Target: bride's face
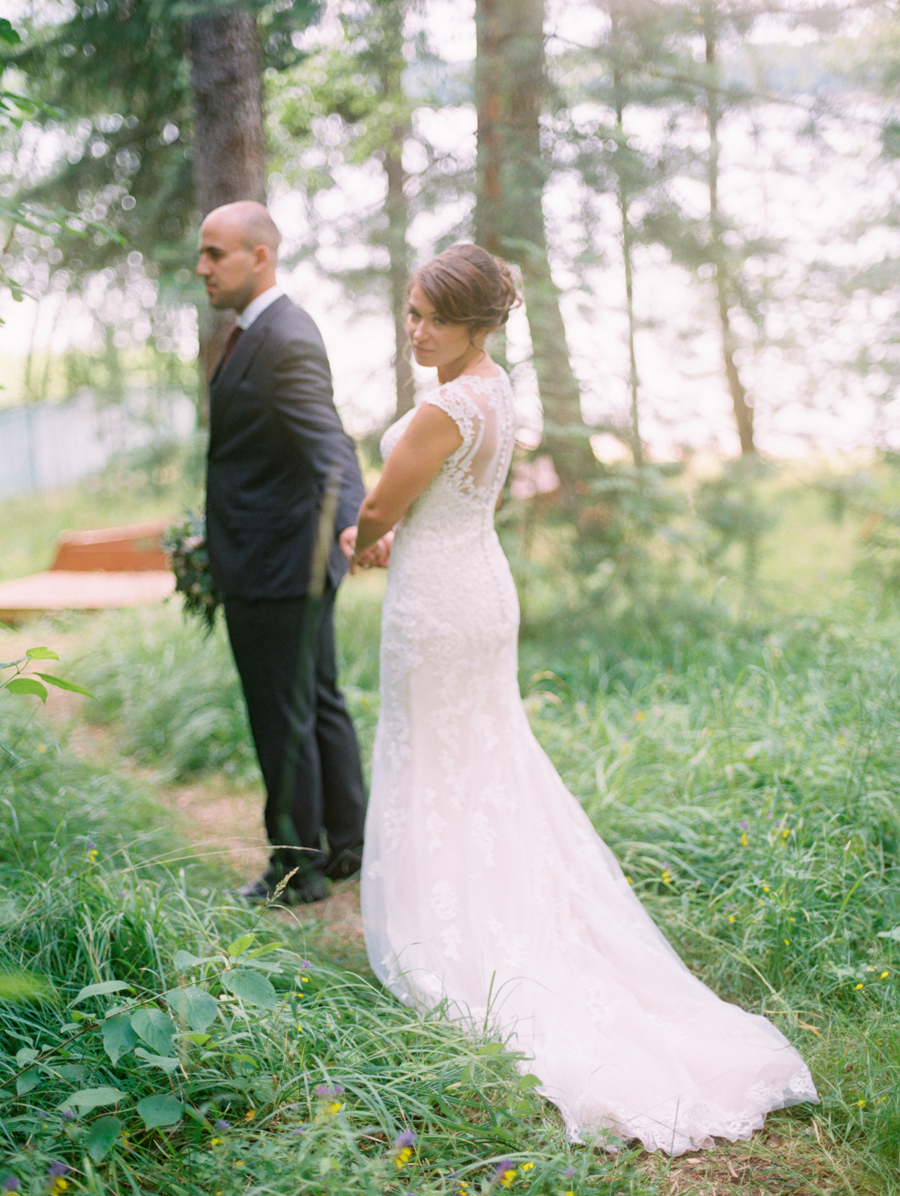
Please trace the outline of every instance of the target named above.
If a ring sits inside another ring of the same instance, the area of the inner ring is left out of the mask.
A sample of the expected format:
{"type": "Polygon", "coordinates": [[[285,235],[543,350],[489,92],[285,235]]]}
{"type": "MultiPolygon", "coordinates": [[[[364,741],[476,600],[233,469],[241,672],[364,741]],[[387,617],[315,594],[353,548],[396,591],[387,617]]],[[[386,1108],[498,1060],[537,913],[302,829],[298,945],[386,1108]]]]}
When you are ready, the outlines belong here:
{"type": "Polygon", "coordinates": [[[469,325],[449,322],[438,314],[417,283],[410,289],[406,325],[417,363],[424,366],[437,368],[439,381],[445,382],[461,374],[468,364],[483,355],[483,348],[471,338],[469,325]]]}

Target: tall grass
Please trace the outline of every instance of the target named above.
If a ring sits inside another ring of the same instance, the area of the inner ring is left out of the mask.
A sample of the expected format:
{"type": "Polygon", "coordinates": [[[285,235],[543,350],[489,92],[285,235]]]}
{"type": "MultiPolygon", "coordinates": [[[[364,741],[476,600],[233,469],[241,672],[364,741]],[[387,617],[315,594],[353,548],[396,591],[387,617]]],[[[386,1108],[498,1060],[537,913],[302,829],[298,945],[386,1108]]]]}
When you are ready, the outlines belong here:
{"type": "MultiPolygon", "coordinates": [[[[536,1099],[496,1043],[467,1041],[436,1015],[422,1018],[400,1007],[371,981],[331,965],[317,952],[317,928],[278,925],[204,896],[162,859],[183,848],[155,837],[145,795],[70,759],[39,722],[6,721],[0,775],[5,836],[0,851],[0,960],[30,1000],[0,1004],[0,1046],[8,1072],[0,1077],[0,1119],[8,1169],[33,1191],[48,1191],[50,1164],[64,1161],[71,1190],[102,1193],[450,1193],[507,1190],[553,1196],[569,1192],[655,1192],[900,1193],[900,679],[900,620],[886,590],[876,593],[853,571],[857,524],[841,525],[842,568],[823,549],[835,532],[813,492],[802,491],[806,540],[797,550],[798,507],[772,477],[760,481],[760,501],[780,508],[791,535],[781,544],[774,524],[753,583],[718,559],[719,575],[688,587],[562,611],[552,572],[530,564],[521,655],[521,683],[536,734],[620,860],[642,899],[693,970],[725,997],[772,1017],[810,1062],[823,1102],[775,1114],[755,1141],[682,1163],[609,1156],[566,1145],[556,1112],[536,1099]],[[174,1022],[171,1054],[147,1046],[114,1063],[102,1045],[105,1021],[122,1015],[151,1007],[174,1022]],[[198,988],[215,1001],[216,1018],[203,1033],[177,1022],[173,991],[198,988]],[[138,1105],[164,1089],[184,1105],[178,1124],[148,1128],[138,1105]],[[119,1105],[59,1114],[79,1086],[124,1091],[119,1105]],[[267,1006],[236,997],[230,972],[259,972],[273,989],[267,1006]],[[84,985],[116,980],[130,987],[77,1002],[84,985]]],[[[100,695],[93,716],[109,724],[122,750],[166,778],[223,770],[254,779],[255,768],[227,643],[221,629],[207,640],[173,606],[107,615],[82,625],[77,679],[100,695]]],[[[378,577],[344,585],[338,613],[344,684],[367,756],[377,715],[378,577]]]]}
{"type": "Polygon", "coordinates": [[[0,1190],[197,1196],[201,1193],[357,1193],[494,1191],[514,1181],[520,1192],[563,1192],[580,1177],[595,1190],[626,1191],[631,1164],[567,1147],[556,1115],[545,1108],[498,1043],[466,1039],[436,1012],[423,1017],[399,1005],[374,982],[333,966],[316,954],[314,928],[272,926],[266,915],[201,897],[163,863],[179,850],[170,830],[164,845],[136,830],[147,814],[141,795],[86,765],[79,765],[33,726],[24,735],[19,709],[0,718],[0,737],[16,745],[0,766],[0,792],[5,822],[0,859],[0,1190]]]}

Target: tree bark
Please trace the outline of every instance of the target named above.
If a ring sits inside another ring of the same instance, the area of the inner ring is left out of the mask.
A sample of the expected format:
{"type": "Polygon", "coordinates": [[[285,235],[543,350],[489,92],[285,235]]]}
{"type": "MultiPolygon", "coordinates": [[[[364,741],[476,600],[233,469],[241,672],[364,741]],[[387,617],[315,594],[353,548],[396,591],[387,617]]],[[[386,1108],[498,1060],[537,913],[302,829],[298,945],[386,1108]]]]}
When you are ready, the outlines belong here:
{"type": "MultiPolygon", "coordinates": [[[[195,123],[193,162],[195,204],[201,219],[218,206],[239,200],[266,201],[265,174],[265,141],[262,94],[262,57],[256,18],[245,12],[233,10],[220,15],[192,18],[186,24],[186,50],[190,61],[195,123]]],[[[204,377],[208,381],[220,356],[231,320],[229,315],[205,308],[200,316],[200,353],[204,377]]]]}
{"type": "Polygon", "coordinates": [[[753,406],[739,373],[735,358],[737,344],[730,320],[730,279],[723,238],[723,228],[718,199],[719,157],[720,151],[718,129],[720,116],[718,87],[716,14],[714,3],[704,3],[702,10],[705,45],[705,59],[711,86],[706,88],[706,109],[709,144],[708,161],[709,216],[710,224],[710,247],[716,271],[716,299],[721,333],[724,369],[733,409],[742,455],[755,454],[753,406]]]}
{"type": "Polygon", "coordinates": [[[640,430],[640,391],[635,344],[635,324],[633,294],[633,238],[629,212],[630,201],[624,159],[628,152],[627,141],[624,129],[624,88],[623,71],[619,65],[620,33],[620,11],[616,0],[610,0],[609,12],[611,24],[610,39],[613,61],[613,92],[616,121],[616,148],[614,162],[616,168],[617,196],[622,234],[622,244],[629,358],[629,383],[631,426],[631,443],[633,462],[640,469],[644,463],[644,453],[640,430]]]}
{"type": "Polygon", "coordinates": [[[576,494],[596,465],[581,414],[580,389],[571,366],[558,291],[551,274],[542,199],[549,171],[542,158],[540,119],[546,88],[543,24],[545,0],[476,0],[476,101],[478,113],[477,184],[475,219],[476,241],[491,252],[521,267],[535,368],[544,417],[544,439],[560,480],[564,505],[574,512],[578,507],[576,494]]]}
{"type": "MultiPolygon", "coordinates": [[[[405,188],[407,177],[402,161],[403,145],[412,132],[410,119],[394,123],[382,163],[387,182],[385,210],[387,225],[385,241],[389,259],[389,289],[395,341],[394,367],[397,417],[413,407],[415,387],[411,361],[408,353],[405,321],[410,260],[407,232],[410,221],[409,204],[405,188]]],[[[390,0],[381,4],[380,20],[382,47],[379,86],[385,101],[390,103],[402,90],[402,76],[405,65],[404,50],[404,29],[408,0],[390,0]]]]}

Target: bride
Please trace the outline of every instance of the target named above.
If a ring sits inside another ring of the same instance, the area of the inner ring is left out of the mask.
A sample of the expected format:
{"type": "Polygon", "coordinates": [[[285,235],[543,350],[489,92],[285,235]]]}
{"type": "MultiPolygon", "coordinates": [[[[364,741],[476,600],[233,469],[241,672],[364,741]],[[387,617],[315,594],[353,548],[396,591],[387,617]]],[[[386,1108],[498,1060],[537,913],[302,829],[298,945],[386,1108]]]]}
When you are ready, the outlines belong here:
{"type": "Polygon", "coordinates": [[[764,1018],[722,1001],[688,971],[636,898],[616,861],[531,734],[517,686],[518,603],[509,568],[493,526],[493,512],[510,463],[516,426],[509,380],[484,349],[487,334],[503,325],[518,296],[508,267],[475,245],[462,244],[442,253],[417,272],[410,285],[407,326],[417,363],[437,369],[438,387],[384,435],[384,474],[361,508],[352,564],[372,564],[379,539],[396,525],[381,630],[381,715],[375,743],[361,882],[366,944],[375,975],[403,1001],[421,1008],[445,1002],[448,1013],[473,1029],[497,1032],[541,1081],[538,1091],[558,1106],[571,1136],[597,1135],[609,1146],[628,1138],[673,1154],[711,1145],[713,1137],[748,1138],[771,1110],[818,1098],[808,1068],[780,1032],[764,1018]]]}

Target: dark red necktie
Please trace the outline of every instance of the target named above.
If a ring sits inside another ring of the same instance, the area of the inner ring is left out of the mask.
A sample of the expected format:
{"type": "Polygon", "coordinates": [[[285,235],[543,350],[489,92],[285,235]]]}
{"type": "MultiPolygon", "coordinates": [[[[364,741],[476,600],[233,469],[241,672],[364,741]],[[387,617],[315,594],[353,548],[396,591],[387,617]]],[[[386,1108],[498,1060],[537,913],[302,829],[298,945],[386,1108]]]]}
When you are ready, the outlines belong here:
{"type": "Polygon", "coordinates": [[[228,359],[237,341],[243,330],[241,326],[236,323],[230,331],[226,341],[220,365],[224,366],[228,359]]]}

